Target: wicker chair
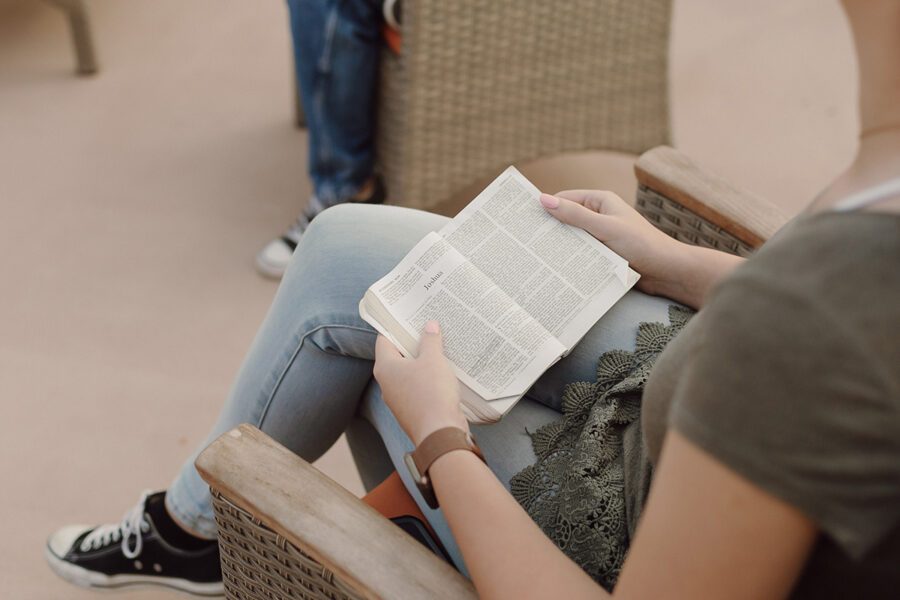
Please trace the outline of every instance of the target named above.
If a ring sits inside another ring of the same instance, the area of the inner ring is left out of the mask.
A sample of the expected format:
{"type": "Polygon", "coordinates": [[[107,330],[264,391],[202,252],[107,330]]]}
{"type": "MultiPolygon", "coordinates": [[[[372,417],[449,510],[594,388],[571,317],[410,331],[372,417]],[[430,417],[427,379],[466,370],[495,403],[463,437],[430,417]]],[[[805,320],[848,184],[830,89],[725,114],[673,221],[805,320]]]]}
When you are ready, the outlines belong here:
{"type": "MultiPolygon", "coordinates": [[[[611,150],[637,154],[669,141],[668,83],[667,72],[671,0],[576,0],[523,3],[519,0],[403,0],[402,52],[399,56],[387,48],[382,52],[377,119],[376,146],[377,168],[385,178],[391,203],[432,209],[452,194],[477,181],[492,178],[508,165],[568,151],[611,150]]],[[[302,108],[297,104],[298,123],[302,123],[302,108]]]]}
{"type": "MultiPolygon", "coordinates": [[[[200,455],[196,466],[213,491],[226,595],[231,600],[308,598],[313,599],[368,599],[476,598],[470,582],[390,522],[294,454],[249,425],[242,425],[219,438],[200,455]]],[[[745,255],[763,242],[787,220],[783,213],[771,204],[698,169],[691,161],[670,147],[658,147],[639,157],[634,167],[639,184],[637,208],[668,234],[687,242],[745,255]]]]}

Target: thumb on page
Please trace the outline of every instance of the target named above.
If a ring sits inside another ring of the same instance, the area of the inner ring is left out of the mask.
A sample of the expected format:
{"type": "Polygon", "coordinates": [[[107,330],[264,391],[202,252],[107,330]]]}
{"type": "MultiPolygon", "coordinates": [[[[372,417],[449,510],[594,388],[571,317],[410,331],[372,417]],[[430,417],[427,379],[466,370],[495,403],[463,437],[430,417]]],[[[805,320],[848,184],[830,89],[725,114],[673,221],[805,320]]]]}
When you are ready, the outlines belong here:
{"type": "Polygon", "coordinates": [[[439,326],[437,320],[430,320],[425,325],[419,344],[419,357],[436,354],[443,355],[442,338],[439,326]]]}

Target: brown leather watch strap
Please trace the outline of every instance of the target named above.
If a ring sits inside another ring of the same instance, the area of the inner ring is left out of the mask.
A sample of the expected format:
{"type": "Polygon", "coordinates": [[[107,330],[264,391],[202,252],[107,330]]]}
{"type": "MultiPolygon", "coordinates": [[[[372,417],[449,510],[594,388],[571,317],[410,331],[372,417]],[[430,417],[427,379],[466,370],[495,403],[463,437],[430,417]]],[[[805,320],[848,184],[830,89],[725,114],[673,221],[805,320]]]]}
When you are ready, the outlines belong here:
{"type": "Polygon", "coordinates": [[[459,449],[472,451],[484,462],[484,457],[471,434],[456,427],[448,427],[433,432],[423,440],[412,454],[420,474],[426,474],[432,463],[439,457],[448,452],[459,449]]]}
{"type": "Polygon", "coordinates": [[[483,455],[470,433],[456,427],[448,427],[436,431],[428,435],[413,452],[406,454],[405,460],[411,475],[423,497],[431,508],[436,509],[438,505],[428,474],[428,470],[435,460],[446,453],[456,450],[465,450],[473,452],[479,459],[485,462],[483,455]]]}

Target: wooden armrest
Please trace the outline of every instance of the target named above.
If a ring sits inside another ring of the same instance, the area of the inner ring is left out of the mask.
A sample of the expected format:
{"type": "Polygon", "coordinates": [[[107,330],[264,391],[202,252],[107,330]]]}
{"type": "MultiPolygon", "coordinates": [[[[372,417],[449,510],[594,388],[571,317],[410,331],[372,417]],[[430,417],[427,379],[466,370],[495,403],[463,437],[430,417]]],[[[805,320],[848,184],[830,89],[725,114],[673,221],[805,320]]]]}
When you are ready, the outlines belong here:
{"type": "Polygon", "coordinates": [[[683,154],[668,146],[660,146],[643,153],[636,162],[634,168],[638,183],[673,201],[726,231],[752,248],[758,247],[789,219],[777,206],[762,198],[732,185],[720,177],[704,171],[683,154]]]}
{"type": "Polygon", "coordinates": [[[204,480],[234,504],[244,510],[335,574],[366,598],[400,599],[440,598],[477,599],[472,583],[384,517],[309,464],[254,427],[243,424],[222,435],[199,455],[196,466],[204,480]]]}

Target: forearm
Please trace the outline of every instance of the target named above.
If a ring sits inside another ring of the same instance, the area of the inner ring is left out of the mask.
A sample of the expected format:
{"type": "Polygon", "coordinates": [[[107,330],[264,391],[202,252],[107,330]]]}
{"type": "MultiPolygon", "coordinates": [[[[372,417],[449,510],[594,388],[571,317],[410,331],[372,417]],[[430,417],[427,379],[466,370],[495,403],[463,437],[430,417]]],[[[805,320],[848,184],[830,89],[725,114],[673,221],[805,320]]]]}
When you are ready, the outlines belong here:
{"type": "Polygon", "coordinates": [[[603,598],[609,596],[573,562],[564,555],[543,533],[491,472],[475,455],[467,451],[453,451],[436,460],[429,470],[437,497],[471,574],[480,598],[603,598]]]}
{"type": "Polygon", "coordinates": [[[698,309],[702,307],[709,293],[720,280],[745,261],[743,258],[720,251],[679,243],[671,257],[670,267],[663,277],[654,280],[647,289],[649,293],[670,298],[693,308],[698,309]]]}

